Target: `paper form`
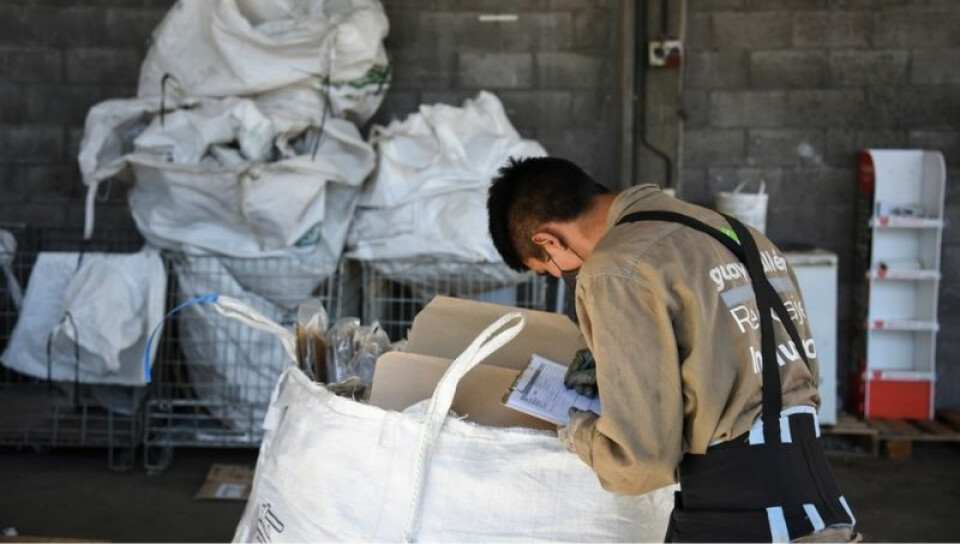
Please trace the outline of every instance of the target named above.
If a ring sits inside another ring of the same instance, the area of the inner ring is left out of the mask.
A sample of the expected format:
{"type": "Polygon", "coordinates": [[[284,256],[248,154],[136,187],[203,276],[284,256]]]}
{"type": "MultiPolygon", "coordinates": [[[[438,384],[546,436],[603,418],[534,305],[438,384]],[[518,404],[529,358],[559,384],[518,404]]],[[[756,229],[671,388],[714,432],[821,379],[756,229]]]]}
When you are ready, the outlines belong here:
{"type": "Polygon", "coordinates": [[[567,366],[533,354],[531,361],[521,374],[509,393],[504,404],[510,408],[559,425],[564,425],[569,422],[569,408],[574,407],[583,411],[591,411],[600,415],[600,398],[591,398],[577,393],[564,385],[564,377],[567,370],[567,366]]]}

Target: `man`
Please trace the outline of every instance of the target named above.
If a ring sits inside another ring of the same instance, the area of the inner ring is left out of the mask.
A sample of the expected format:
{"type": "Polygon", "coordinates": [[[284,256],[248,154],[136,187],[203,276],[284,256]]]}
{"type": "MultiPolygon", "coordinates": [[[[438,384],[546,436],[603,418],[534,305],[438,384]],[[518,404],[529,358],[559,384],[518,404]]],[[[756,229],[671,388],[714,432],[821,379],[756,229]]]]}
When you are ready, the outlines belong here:
{"type": "Polygon", "coordinates": [[[492,183],[488,203],[490,231],[495,245],[509,267],[557,276],[575,287],[576,310],[582,334],[595,359],[595,380],[603,415],[577,411],[559,432],[561,440],[596,472],[604,489],[623,494],[642,494],[678,481],[681,485],[667,538],[674,541],[787,541],[804,537],[812,541],[849,541],[857,539],[852,512],[838,490],[819,441],[816,351],[795,277],[776,247],[765,236],[713,211],[669,197],[652,184],[634,187],[617,194],[610,193],[571,162],[558,158],[511,159],[492,183]]]}

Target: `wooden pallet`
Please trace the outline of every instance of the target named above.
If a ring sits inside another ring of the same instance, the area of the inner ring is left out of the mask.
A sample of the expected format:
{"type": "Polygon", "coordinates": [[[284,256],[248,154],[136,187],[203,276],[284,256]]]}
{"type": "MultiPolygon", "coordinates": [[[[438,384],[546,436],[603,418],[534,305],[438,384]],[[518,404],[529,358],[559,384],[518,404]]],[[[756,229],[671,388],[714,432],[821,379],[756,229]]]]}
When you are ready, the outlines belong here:
{"type": "Polygon", "coordinates": [[[909,459],[912,455],[913,443],[918,442],[947,442],[960,443],[960,412],[949,410],[938,410],[934,420],[914,420],[876,419],[866,420],[865,424],[877,431],[883,450],[887,457],[894,459],[909,459]]]}
{"type": "MultiPolygon", "coordinates": [[[[821,430],[823,435],[830,435],[842,437],[856,443],[862,451],[869,455],[875,456],[879,454],[879,431],[872,427],[862,420],[844,412],[842,412],[838,415],[836,424],[831,426],[824,425],[821,430]]],[[[828,453],[835,453],[845,455],[850,455],[854,452],[846,451],[838,451],[828,450],[828,453]]]]}

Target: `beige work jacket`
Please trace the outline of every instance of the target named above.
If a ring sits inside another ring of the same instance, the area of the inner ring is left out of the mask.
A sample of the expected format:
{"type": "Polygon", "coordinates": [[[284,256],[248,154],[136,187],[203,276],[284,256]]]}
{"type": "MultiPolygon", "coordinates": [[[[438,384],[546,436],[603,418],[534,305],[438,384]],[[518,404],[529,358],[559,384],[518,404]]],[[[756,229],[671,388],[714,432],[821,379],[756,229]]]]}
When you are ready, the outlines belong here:
{"type": "MultiPolygon", "coordinates": [[[[576,294],[577,314],[585,341],[595,356],[602,416],[585,421],[574,430],[573,443],[578,455],[595,470],[604,489],[623,494],[641,494],[675,482],[677,467],[685,453],[703,454],[711,444],[729,440],[748,431],[761,413],[760,332],[756,303],[746,270],[731,252],[710,236],[677,223],[643,222],[614,226],[620,218],[638,211],[670,211],[689,215],[719,229],[730,227],[718,213],[670,197],[651,184],[628,189],[617,196],[610,211],[605,233],[579,272],[576,294]]],[[[794,346],[780,322],[774,321],[785,408],[800,405],[819,407],[816,351],[796,279],[778,249],[763,235],[753,230],[768,277],[784,301],[805,346],[794,346]],[[797,350],[806,350],[812,370],[804,362],[797,350]]]]}

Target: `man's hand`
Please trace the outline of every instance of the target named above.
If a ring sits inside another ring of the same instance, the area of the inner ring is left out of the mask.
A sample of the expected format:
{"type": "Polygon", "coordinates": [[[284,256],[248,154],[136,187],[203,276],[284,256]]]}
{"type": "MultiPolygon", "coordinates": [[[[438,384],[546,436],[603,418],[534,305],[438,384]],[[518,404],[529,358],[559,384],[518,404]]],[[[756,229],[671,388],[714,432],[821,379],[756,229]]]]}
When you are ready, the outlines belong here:
{"type": "Polygon", "coordinates": [[[597,417],[595,413],[588,411],[582,411],[572,407],[569,410],[570,421],[565,425],[558,428],[557,433],[560,441],[568,451],[575,453],[574,438],[577,428],[585,422],[597,417]]]}
{"type": "Polygon", "coordinates": [[[593,356],[589,349],[584,348],[578,351],[573,361],[569,366],[564,379],[564,385],[569,389],[573,389],[579,394],[587,396],[592,398],[597,396],[597,385],[595,361],[593,356]]]}

